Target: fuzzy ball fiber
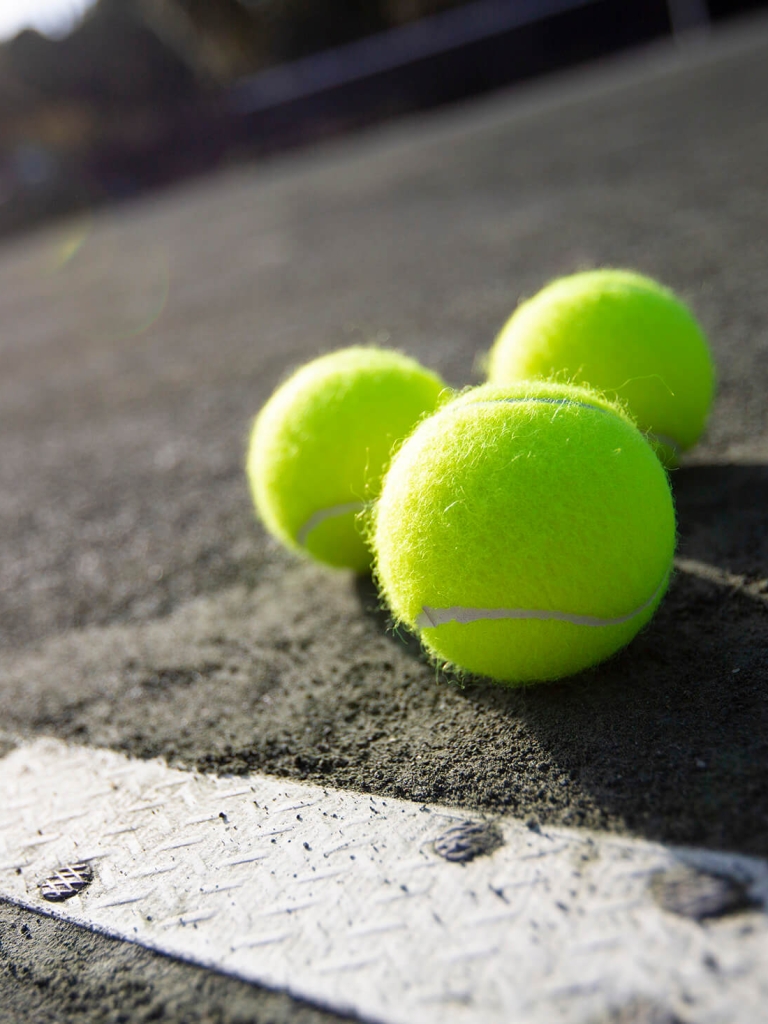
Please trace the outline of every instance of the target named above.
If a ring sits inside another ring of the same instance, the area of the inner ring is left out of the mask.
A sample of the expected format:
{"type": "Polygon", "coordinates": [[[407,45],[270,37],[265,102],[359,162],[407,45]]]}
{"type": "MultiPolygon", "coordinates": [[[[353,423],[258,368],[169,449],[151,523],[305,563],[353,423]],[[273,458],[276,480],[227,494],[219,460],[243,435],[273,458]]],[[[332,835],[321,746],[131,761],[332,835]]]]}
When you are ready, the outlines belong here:
{"type": "Polygon", "coordinates": [[[383,473],[396,444],[407,436],[419,420],[434,410],[447,387],[439,377],[400,352],[373,347],[357,346],[326,354],[301,367],[275,390],[254,421],[247,458],[247,474],[256,510],[269,532],[286,546],[329,565],[364,572],[370,567],[371,553],[359,524],[360,514],[379,493],[383,473]]]}
{"type": "Polygon", "coordinates": [[[418,633],[433,658],[463,671],[514,684],[562,678],[604,660],[630,641],[650,619],[667,589],[675,547],[675,516],[667,475],[654,451],[621,407],[587,389],[544,382],[474,388],[449,402],[418,426],[392,460],[372,522],[377,580],[397,620],[418,633]]]}
{"type": "Polygon", "coordinates": [[[526,379],[554,379],[588,385],[625,403],[640,427],[655,444],[661,460],[672,468],[683,453],[694,445],[703,431],[713,402],[715,371],[707,340],[692,312],[672,291],[650,278],[627,270],[605,269],[579,273],[555,280],[517,308],[500,332],[487,358],[488,382],[503,385],[526,379]]]}

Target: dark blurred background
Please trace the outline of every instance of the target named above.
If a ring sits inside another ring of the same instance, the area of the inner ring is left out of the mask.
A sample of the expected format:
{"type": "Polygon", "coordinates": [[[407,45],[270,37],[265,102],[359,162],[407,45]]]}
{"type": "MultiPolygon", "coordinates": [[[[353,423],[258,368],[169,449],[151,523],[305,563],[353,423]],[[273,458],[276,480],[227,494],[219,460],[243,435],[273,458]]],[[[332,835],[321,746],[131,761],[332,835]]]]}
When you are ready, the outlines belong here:
{"type": "Polygon", "coordinates": [[[269,154],[410,112],[447,103],[667,37],[683,40],[714,30],[724,20],[768,4],[766,0],[342,0],[96,0],[59,39],[29,28],[0,43],[0,232],[8,233],[49,216],[128,197],[233,160],[269,154]]]}

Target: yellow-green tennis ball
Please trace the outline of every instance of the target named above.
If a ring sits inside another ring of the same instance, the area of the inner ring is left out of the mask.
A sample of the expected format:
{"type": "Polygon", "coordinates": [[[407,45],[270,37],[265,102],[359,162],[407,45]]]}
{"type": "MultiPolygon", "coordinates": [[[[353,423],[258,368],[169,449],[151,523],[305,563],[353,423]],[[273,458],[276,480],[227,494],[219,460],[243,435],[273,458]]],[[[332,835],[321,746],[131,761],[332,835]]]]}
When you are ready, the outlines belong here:
{"type": "Polygon", "coordinates": [[[382,476],[394,446],[410,432],[420,418],[434,410],[446,386],[439,377],[402,353],[370,347],[353,347],[325,355],[301,367],[274,392],[254,421],[247,460],[247,472],[256,509],[267,529],[286,545],[331,565],[363,572],[370,567],[371,553],[356,520],[362,509],[379,494],[382,476]]]}
{"type": "Polygon", "coordinates": [[[625,270],[606,269],[579,273],[553,281],[514,312],[497,337],[488,359],[488,381],[497,385],[528,379],[550,378],[585,384],[626,403],[641,430],[654,437],[661,458],[669,467],[676,464],[681,453],[693,446],[703,432],[712,403],[715,383],[714,367],[705,335],[688,307],[668,289],[648,277],[625,270]]]}
{"type": "Polygon", "coordinates": [[[651,617],[668,585],[675,545],[675,517],[667,474],[649,444],[620,407],[584,388],[541,382],[506,387],[480,386],[451,401],[418,426],[392,460],[374,516],[373,531],[377,580],[397,620],[418,633],[432,656],[464,670],[511,684],[562,678],[603,660],[628,643],[651,617]]]}

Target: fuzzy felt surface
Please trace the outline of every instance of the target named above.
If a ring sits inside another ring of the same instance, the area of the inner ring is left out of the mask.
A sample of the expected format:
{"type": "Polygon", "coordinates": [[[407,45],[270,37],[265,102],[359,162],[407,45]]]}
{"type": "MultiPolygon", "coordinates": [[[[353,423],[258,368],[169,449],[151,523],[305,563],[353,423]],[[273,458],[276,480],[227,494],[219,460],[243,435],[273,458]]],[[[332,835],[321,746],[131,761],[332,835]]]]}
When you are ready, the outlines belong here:
{"type": "Polygon", "coordinates": [[[715,375],[707,340],[689,308],[668,289],[648,277],[630,271],[606,269],[574,274],[555,280],[517,308],[502,329],[489,355],[488,380],[499,385],[532,378],[556,378],[595,387],[627,403],[642,430],[655,435],[662,444],[660,455],[669,466],[675,464],[681,452],[693,447],[704,429],[713,399],[715,375]]]}
{"type": "Polygon", "coordinates": [[[415,360],[400,353],[373,347],[356,346],[324,355],[300,368],[275,391],[254,421],[247,460],[247,471],[256,510],[269,531],[286,545],[331,565],[365,571],[370,563],[370,553],[358,525],[357,514],[378,494],[383,472],[394,446],[409,433],[420,418],[433,411],[446,384],[415,360]]]}
{"type": "Polygon", "coordinates": [[[649,444],[619,407],[585,389],[542,382],[501,388],[488,385],[467,392],[420,425],[393,459],[376,512],[374,537],[379,582],[398,620],[420,631],[425,646],[437,658],[465,670],[511,683],[563,677],[599,662],[626,644],[651,617],[667,586],[675,545],[675,515],[667,476],[649,444]]]}
{"type": "MultiPolygon", "coordinates": [[[[768,856],[768,407],[768,203],[764,202],[768,130],[768,19],[747,19],[732,39],[722,22],[694,45],[672,45],[403,122],[193,182],[93,215],[90,234],[75,258],[52,274],[65,223],[4,243],[0,492],[0,718],[8,733],[59,738],[219,775],[261,772],[341,789],[452,806],[468,817],[510,815],[548,830],[572,826],[706,850],[768,856]],[[522,294],[533,295],[546,280],[589,266],[627,265],[667,282],[692,305],[710,337],[718,368],[718,395],[705,438],[672,476],[679,532],[677,569],[657,615],[621,653],[565,682],[513,688],[435,673],[411,635],[393,631],[368,580],[294,557],[268,538],[254,515],[243,469],[249,422],[282,378],[318,353],[388,333],[393,342],[461,388],[522,294]],[[157,266],[148,256],[167,248],[171,283],[165,314],[140,337],[128,329],[157,266]]],[[[54,922],[8,906],[0,914],[0,1019],[6,1024],[157,1024],[339,1024],[338,1018],[261,989],[54,922]]],[[[691,985],[692,1004],[613,1009],[614,1024],[657,1016],[701,1024],[708,1012],[700,987],[691,985]]],[[[738,916],[703,927],[682,921],[700,937],[743,923],[738,916]]]]}

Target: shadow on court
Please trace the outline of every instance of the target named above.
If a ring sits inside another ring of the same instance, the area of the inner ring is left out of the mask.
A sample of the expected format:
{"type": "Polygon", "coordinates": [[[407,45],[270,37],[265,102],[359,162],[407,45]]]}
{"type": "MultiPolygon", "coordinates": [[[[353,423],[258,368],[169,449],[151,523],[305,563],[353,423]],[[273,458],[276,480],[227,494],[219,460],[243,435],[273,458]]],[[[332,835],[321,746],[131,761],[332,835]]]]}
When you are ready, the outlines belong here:
{"type": "Polygon", "coordinates": [[[577,802],[563,813],[557,791],[585,790],[609,818],[622,820],[628,828],[650,839],[739,850],[764,855],[768,852],[768,790],[765,785],[765,766],[768,760],[768,689],[764,673],[768,654],[768,541],[763,513],[768,504],[768,467],[761,465],[712,466],[679,469],[673,479],[680,531],[678,570],[664,605],[647,629],[618,656],[572,680],[511,692],[482,682],[466,689],[466,700],[520,719],[548,754],[537,767],[547,777],[540,789],[543,819],[554,816],[573,825],[582,821],[577,802]]]}

